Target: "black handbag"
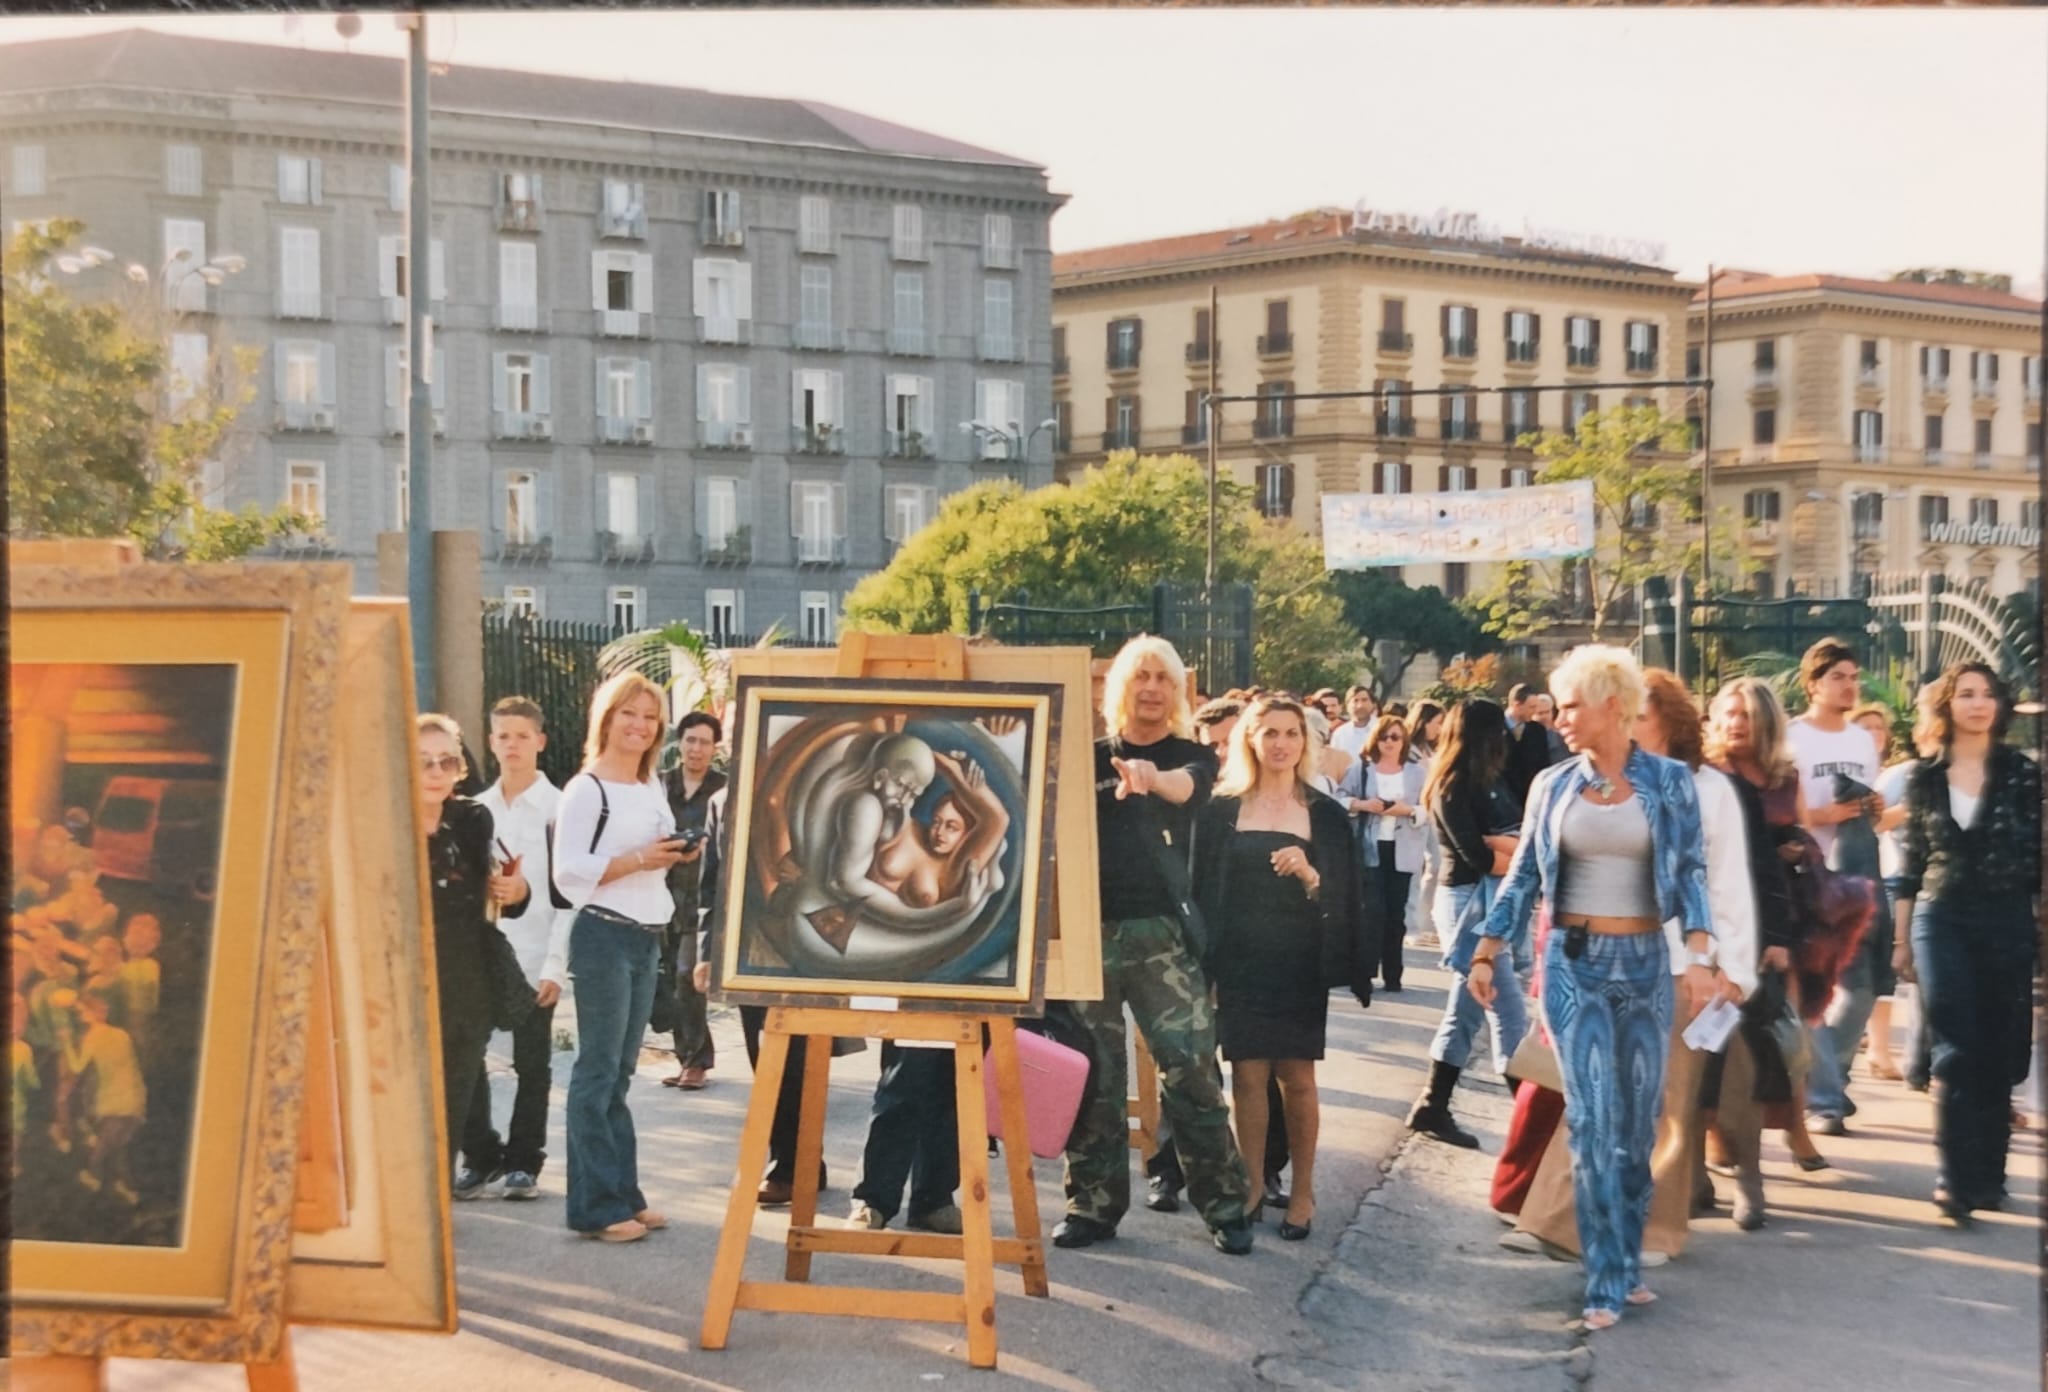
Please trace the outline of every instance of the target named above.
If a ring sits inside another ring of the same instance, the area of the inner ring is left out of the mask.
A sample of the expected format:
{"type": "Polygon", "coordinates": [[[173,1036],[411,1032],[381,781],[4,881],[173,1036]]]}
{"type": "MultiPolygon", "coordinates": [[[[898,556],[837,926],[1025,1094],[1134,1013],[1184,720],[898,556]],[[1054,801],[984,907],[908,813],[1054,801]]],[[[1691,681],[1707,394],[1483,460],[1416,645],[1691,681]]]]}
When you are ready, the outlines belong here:
{"type": "Polygon", "coordinates": [[[485,958],[491,982],[492,1026],[498,1030],[513,1031],[524,1025],[538,1007],[536,994],[519,963],[514,948],[496,924],[485,923],[485,958]]]}
{"type": "MultiPolygon", "coordinates": [[[[552,851],[555,838],[555,824],[551,821],[546,829],[545,838],[549,856],[547,881],[551,903],[556,910],[569,910],[577,906],[561,893],[555,882],[553,868],[552,851]]],[[[603,782],[593,774],[589,774],[599,788],[601,807],[589,848],[589,853],[594,853],[608,822],[609,814],[608,796],[605,792],[603,782]]]]}

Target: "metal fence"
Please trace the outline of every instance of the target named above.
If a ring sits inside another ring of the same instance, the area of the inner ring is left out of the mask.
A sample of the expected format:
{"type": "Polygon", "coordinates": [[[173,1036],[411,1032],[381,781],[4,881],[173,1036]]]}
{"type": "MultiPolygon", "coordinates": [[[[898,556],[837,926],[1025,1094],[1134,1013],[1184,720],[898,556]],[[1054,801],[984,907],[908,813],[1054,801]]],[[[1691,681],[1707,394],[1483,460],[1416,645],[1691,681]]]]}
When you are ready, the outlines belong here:
{"type": "Polygon", "coordinates": [[[1155,584],[1147,601],[1085,609],[1033,606],[1028,591],[1018,589],[1008,601],[989,603],[979,591],[969,593],[969,632],[1019,646],[1081,645],[1089,647],[1099,656],[1108,656],[1133,636],[1148,633],[1166,637],[1198,673],[1202,685],[1210,691],[1249,685],[1253,680],[1254,642],[1254,591],[1248,583],[1221,585],[1213,603],[1200,586],[1168,583],[1155,584]]]}

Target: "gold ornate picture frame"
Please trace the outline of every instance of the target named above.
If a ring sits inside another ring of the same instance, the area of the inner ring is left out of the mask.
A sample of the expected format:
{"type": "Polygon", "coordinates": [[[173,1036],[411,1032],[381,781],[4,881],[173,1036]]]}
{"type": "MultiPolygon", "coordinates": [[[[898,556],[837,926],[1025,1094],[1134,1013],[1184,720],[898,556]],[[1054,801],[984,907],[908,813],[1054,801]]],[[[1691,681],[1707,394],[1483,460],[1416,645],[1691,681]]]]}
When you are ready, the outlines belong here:
{"type": "Polygon", "coordinates": [[[62,891],[50,880],[16,901],[41,917],[25,926],[53,962],[43,981],[16,980],[40,996],[43,1065],[72,1088],[61,1113],[56,1092],[34,1099],[48,1145],[34,1156],[40,1182],[65,1184],[83,1212],[73,1226],[25,1237],[18,1188],[11,1296],[13,1354],[273,1362],[282,1348],[300,1134],[308,997],[327,875],[337,689],[351,576],[348,566],[21,566],[11,568],[13,826],[36,822],[48,853],[72,859],[62,891]],[[132,920],[174,903],[191,957],[162,965],[159,1003],[144,988],[122,989],[107,939],[119,934],[124,966],[153,956],[132,920]],[[182,1018],[199,1020],[186,1091],[171,1089],[147,1110],[151,1022],[182,1018]],[[150,1191],[106,1153],[123,1134],[182,1151],[176,1184],[150,1191]],[[210,685],[205,704],[177,697],[183,674],[210,685]],[[123,879],[99,869],[100,851],[123,879]]]}

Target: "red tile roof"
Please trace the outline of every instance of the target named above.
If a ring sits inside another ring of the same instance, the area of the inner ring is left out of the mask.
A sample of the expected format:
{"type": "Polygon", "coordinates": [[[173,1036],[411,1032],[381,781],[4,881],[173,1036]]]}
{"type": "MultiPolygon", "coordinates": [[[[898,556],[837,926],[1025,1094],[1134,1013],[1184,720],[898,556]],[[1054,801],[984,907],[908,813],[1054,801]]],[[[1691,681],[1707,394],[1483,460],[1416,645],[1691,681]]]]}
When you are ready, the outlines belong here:
{"type": "MultiPolygon", "coordinates": [[[[1716,304],[1747,297],[1817,291],[1888,297],[1934,303],[1953,307],[2040,313],[2043,302],[2005,292],[1961,285],[1875,280],[1820,274],[1773,276],[1748,273],[1717,275],[1714,292],[1716,304]]],[[[1705,306],[1706,296],[1704,288],[1695,295],[1694,305],[1705,306]]]]}
{"type": "Polygon", "coordinates": [[[1397,232],[1351,233],[1352,212],[1348,209],[1325,208],[1263,223],[1055,254],[1054,276],[1098,275],[1221,257],[1244,257],[1279,252],[1306,245],[1356,242],[1430,249],[1454,249],[1525,260],[1537,260],[1616,269],[1648,269],[1671,275],[1669,270],[1611,258],[1545,249],[1524,249],[1516,236],[1492,246],[1397,232]]]}

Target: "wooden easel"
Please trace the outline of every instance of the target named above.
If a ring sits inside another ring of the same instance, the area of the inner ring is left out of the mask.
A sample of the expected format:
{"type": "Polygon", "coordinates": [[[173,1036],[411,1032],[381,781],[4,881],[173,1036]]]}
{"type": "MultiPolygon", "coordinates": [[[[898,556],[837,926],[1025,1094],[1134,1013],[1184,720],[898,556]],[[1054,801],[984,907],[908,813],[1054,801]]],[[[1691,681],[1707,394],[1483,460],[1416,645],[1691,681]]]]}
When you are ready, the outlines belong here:
{"type": "Polygon", "coordinates": [[[1158,1149],[1161,1108],[1159,1075],[1143,1033],[1133,1026],[1129,1031],[1135,1045],[1135,1060],[1133,1071],[1135,1094],[1128,1099],[1127,1115],[1130,1126],[1130,1144],[1147,1164],[1158,1149]]]}
{"type": "MultiPolygon", "coordinates": [[[[969,1365],[993,1369],[997,1354],[994,1265],[1018,1265],[1027,1295],[1050,1295],[1012,1018],[961,1012],[911,1012],[779,1006],[768,1012],[731,1195],[710,1282],[698,1344],[707,1351],[725,1348],[738,1309],[940,1322],[966,1327],[969,1365]],[[832,1041],[834,1036],[946,1043],[955,1048],[962,1235],[824,1228],[815,1225],[832,1041]],[[756,1184],[766,1165],[774,1113],[790,1050],[798,1039],[806,1049],[790,1222],[782,1281],[746,1282],[744,1266],[758,1204],[756,1184]],[[820,1253],[961,1260],[964,1268],[959,1294],[811,1284],[811,1257],[820,1253]],[[1003,1124],[1015,1237],[993,1236],[981,1042],[987,1029],[1003,1124]]],[[[892,637],[849,633],[840,642],[838,675],[965,681],[967,644],[958,635],[892,637]]]]}

